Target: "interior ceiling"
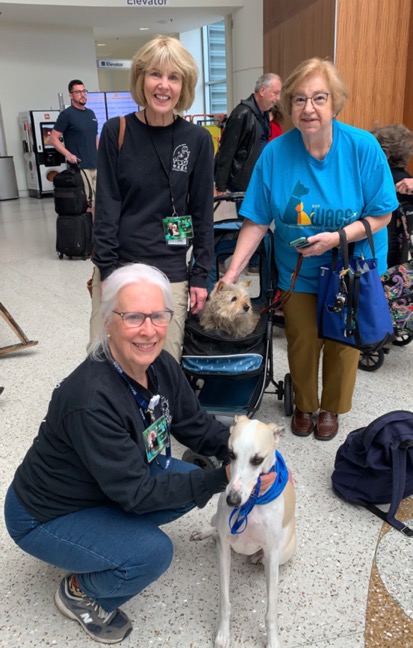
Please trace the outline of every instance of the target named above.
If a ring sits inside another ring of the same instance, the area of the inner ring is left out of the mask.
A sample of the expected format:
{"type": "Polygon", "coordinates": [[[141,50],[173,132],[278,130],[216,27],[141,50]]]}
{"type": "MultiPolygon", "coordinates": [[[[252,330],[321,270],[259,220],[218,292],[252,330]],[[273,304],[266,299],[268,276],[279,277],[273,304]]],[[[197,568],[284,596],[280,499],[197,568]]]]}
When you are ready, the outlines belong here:
{"type": "Polygon", "coordinates": [[[157,34],[176,34],[198,28],[221,20],[233,11],[234,7],[220,7],[172,8],[168,6],[155,8],[123,6],[117,8],[101,7],[66,7],[51,5],[14,4],[0,2],[0,25],[11,23],[42,25],[65,27],[89,27],[93,29],[95,43],[104,43],[104,46],[96,46],[96,58],[131,58],[139,46],[157,34]],[[148,28],[144,32],[139,29],[143,27],[148,28]]]}

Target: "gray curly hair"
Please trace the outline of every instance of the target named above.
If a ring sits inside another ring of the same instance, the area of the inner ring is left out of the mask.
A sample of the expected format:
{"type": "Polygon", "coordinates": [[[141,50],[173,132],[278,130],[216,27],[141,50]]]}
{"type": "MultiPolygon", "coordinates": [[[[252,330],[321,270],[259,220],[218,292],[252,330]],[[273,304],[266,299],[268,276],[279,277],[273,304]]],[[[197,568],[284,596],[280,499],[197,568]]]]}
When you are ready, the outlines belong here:
{"type": "Polygon", "coordinates": [[[389,165],[394,168],[402,168],[406,167],[413,153],[413,132],[408,129],[404,124],[391,124],[383,127],[376,128],[371,131],[378,141],[387,158],[389,165]]]}

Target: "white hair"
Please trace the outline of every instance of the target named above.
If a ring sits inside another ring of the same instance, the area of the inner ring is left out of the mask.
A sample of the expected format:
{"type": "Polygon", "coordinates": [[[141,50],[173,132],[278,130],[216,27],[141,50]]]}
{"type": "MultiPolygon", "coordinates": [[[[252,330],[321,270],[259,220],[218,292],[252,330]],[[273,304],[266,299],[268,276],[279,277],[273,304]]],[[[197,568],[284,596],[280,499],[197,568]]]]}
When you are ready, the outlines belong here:
{"type": "Polygon", "coordinates": [[[138,263],[123,265],[113,272],[102,284],[102,294],[100,310],[100,316],[98,324],[98,333],[88,347],[88,354],[92,359],[100,361],[110,357],[110,353],[107,338],[106,329],[113,316],[113,310],[115,309],[119,292],[127,285],[146,283],[161,288],[165,303],[165,308],[173,311],[173,299],[170,284],[168,278],[161,271],[154,267],[146,264],[138,263]]]}

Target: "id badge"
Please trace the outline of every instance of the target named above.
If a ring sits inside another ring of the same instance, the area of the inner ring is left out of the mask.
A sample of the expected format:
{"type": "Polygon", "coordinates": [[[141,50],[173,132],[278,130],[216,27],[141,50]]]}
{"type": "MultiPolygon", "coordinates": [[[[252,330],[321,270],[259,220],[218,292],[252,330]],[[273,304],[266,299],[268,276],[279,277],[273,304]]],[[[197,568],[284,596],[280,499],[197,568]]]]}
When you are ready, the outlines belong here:
{"type": "Polygon", "coordinates": [[[165,416],[161,416],[152,424],[144,430],[143,434],[148,462],[151,462],[156,456],[162,452],[165,447],[169,444],[169,435],[168,428],[165,416]]]}
{"type": "Polygon", "coordinates": [[[163,219],[163,223],[164,233],[167,245],[182,245],[186,246],[188,243],[188,239],[193,238],[193,231],[192,218],[189,214],[184,216],[174,216],[163,219]]]}

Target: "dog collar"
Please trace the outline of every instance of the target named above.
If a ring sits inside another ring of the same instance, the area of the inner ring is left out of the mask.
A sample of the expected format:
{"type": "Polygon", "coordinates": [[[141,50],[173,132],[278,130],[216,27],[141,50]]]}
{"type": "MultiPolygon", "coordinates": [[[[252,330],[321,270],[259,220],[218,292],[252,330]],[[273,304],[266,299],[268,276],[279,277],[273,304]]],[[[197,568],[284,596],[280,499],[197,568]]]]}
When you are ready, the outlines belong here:
{"type": "Polygon", "coordinates": [[[257,483],[253,492],[245,504],[232,510],[229,519],[229,523],[231,534],[240,534],[244,532],[248,524],[248,516],[256,504],[263,505],[275,500],[283,491],[288,481],[289,475],[287,466],[281,454],[277,450],[275,453],[275,463],[268,472],[277,472],[276,477],[272,485],[268,488],[266,492],[259,496],[261,481],[260,477],[258,477],[257,483]]]}

